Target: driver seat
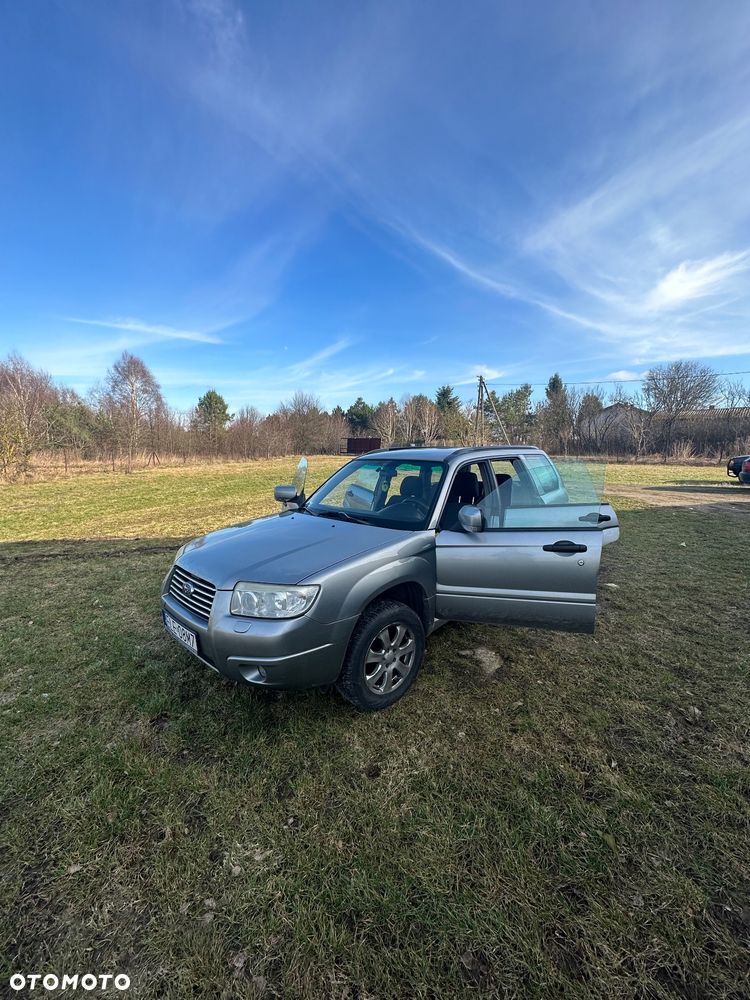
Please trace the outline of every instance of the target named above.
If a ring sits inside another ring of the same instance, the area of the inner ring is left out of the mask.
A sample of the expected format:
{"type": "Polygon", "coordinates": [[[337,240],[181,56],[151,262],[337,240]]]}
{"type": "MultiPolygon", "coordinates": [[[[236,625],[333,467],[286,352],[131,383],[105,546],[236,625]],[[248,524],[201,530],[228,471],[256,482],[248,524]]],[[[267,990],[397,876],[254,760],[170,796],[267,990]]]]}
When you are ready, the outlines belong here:
{"type": "Polygon", "coordinates": [[[457,473],[450,490],[440,524],[442,530],[458,531],[462,530],[458,519],[458,512],[461,507],[468,505],[474,505],[481,500],[481,491],[478,476],[467,468],[463,468],[457,473]]]}
{"type": "Polygon", "coordinates": [[[400,484],[399,490],[399,494],[389,498],[385,505],[387,507],[397,504],[409,499],[416,499],[423,503],[422,488],[422,484],[419,476],[413,475],[404,477],[400,484]]]}

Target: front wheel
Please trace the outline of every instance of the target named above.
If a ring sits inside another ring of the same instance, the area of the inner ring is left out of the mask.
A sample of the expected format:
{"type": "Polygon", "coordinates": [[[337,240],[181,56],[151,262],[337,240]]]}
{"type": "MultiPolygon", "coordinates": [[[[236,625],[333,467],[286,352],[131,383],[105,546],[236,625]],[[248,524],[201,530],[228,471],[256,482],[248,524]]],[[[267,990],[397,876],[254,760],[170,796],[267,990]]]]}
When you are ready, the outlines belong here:
{"type": "Polygon", "coordinates": [[[365,610],[352,635],[342,670],[336,685],[340,693],[360,710],[369,711],[386,708],[400,699],[412,685],[421,666],[425,649],[425,634],[421,619],[411,608],[399,602],[381,599],[365,610]]]}

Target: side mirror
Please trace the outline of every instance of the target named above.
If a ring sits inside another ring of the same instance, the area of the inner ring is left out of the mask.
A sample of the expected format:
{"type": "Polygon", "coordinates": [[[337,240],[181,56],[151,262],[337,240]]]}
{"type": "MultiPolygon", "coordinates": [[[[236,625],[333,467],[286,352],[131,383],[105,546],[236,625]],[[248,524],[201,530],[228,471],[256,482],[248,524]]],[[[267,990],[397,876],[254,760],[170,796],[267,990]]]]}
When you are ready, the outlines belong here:
{"type": "Polygon", "coordinates": [[[274,487],[274,498],[276,501],[284,504],[294,502],[297,498],[297,488],[293,485],[278,485],[274,487]]]}
{"type": "Polygon", "coordinates": [[[460,508],[458,515],[458,519],[461,526],[465,531],[473,533],[482,531],[484,526],[482,512],[477,506],[467,505],[460,508]]]}

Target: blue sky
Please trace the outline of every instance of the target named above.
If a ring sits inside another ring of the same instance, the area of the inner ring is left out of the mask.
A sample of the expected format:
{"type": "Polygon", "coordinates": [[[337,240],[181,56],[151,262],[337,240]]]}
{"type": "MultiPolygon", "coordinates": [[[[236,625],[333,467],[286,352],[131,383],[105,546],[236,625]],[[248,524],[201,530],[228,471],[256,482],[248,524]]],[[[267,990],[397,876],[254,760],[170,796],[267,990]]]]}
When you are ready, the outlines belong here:
{"type": "Polygon", "coordinates": [[[449,381],[468,399],[479,371],[496,383],[543,382],[554,369],[572,381],[638,376],[651,364],[681,357],[702,359],[721,371],[750,370],[750,5],[691,2],[452,3],[198,0],[111,0],[4,4],[0,16],[2,154],[0,158],[0,355],[14,348],[61,381],[86,391],[125,348],[145,358],[173,405],[186,409],[211,385],[235,407],[251,403],[266,412],[298,388],[316,392],[326,406],[427,391],[449,381]]]}

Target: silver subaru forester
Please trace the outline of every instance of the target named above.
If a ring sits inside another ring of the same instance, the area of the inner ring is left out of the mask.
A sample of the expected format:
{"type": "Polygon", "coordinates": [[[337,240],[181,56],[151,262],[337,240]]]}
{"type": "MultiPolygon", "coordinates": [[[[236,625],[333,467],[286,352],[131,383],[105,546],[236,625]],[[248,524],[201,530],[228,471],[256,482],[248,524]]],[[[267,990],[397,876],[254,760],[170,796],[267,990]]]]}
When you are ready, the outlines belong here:
{"type": "Polygon", "coordinates": [[[425,637],[447,620],[587,632],[594,632],[597,582],[602,546],[620,537],[615,510],[601,502],[601,480],[587,463],[556,467],[545,453],[533,447],[412,448],[371,452],[348,462],[307,498],[303,490],[307,461],[301,460],[294,485],[276,487],[275,498],[284,505],[281,513],[210,533],[183,545],[162,585],[163,621],[170,635],[208,667],[230,678],[273,689],[334,684],[358,709],[383,709],[398,700],[414,682],[424,657],[425,637]]]}

